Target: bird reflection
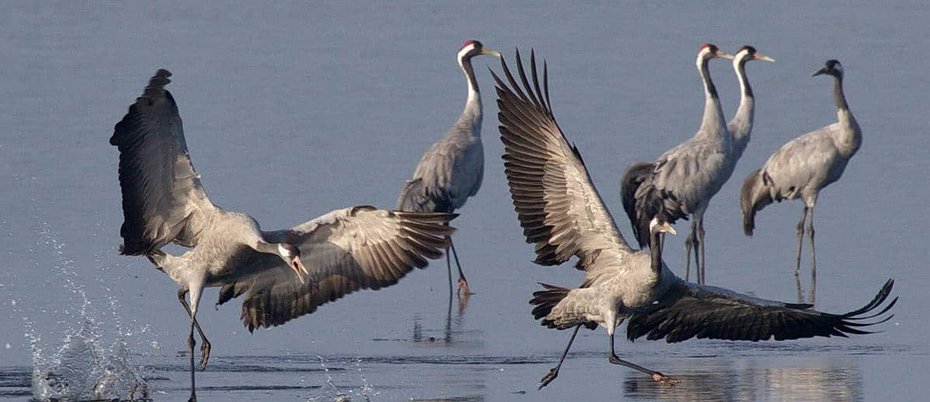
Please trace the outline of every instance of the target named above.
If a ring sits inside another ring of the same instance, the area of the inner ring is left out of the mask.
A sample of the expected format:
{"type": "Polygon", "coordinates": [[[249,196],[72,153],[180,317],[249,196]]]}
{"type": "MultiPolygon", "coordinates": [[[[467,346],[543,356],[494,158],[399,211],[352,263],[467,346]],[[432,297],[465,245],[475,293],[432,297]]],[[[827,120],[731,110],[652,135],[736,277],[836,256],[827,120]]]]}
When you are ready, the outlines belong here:
{"type": "Polygon", "coordinates": [[[701,365],[703,371],[684,372],[676,369],[676,377],[681,381],[676,387],[668,387],[631,372],[627,373],[623,385],[625,397],[640,400],[686,401],[732,401],[765,400],[828,401],[854,401],[863,399],[862,373],[858,363],[846,359],[834,361],[826,361],[806,367],[758,367],[763,362],[750,360],[742,362],[724,361],[711,365],[701,365]]]}
{"type": "Polygon", "coordinates": [[[419,343],[432,343],[441,341],[446,344],[451,344],[454,339],[453,334],[462,334],[462,330],[464,313],[471,294],[464,294],[458,299],[455,319],[453,320],[453,300],[451,294],[448,302],[447,309],[441,338],[434,336],[424,335],[424,332],[428,333],[436,331],[428,329],[424,331],[421,318],[418,316],[414,316],[413,321],[412,341],[419,343]],[[453,330],[453,322],[455,323],[456,330],[453,330]]]}

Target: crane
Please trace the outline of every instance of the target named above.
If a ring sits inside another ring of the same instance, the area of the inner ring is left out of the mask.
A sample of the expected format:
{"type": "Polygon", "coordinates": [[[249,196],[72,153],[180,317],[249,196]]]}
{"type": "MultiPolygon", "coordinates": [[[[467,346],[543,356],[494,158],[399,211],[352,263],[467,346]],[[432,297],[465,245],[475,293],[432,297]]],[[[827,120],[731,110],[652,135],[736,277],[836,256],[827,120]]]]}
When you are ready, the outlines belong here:
{"type": "Polygon", "coordinates": [[[837,122],[795,138],[784,145],[767,160],[763,167],[752,172],[746,178],[741,189],[740,202],[743,218],[743,228],[746,236],[752,236],[755,226],[755,215],[774,201],[801,199],[805,205],[796,229],[798,240],[795,275],[799,275],[804,232],[809,234],[812,277],[816,279],[816,255],[814,239],[814,208],[821,190],[841,177],[850,159],[856,154],[862,143],[862,132],[846,101],[843,89],[844,69],[838,60],[829,60],[813,76],[828,75],[833,77],[834,84],[833,88],[834,102],[837,109],[837,122]]]}
{"type": "Polygon", "coordinates": [[[177,106],[173,97],[164,87],[170,83],[171,72],[161,68],[150,80],[143,93],[116,125],[110,143],[119,149],[119,174],[124,220],[120,232],[123,242],[119,252],[124,255],[143,255],[179,285],[178,298],[191,320],[188,340],[191,375],[191,401],[195,401],[194,328],[202,340],[200,368],[204,370],[209,359],[211,346],[196,318],[202,291],[207,287],[221,287],[218,305],[245,293],[240,319],[250,332],[256,328],[276,326],[316,310],[319,306],[360,289],[378,289],[394,284],[415,267],[425,267],[428,259],[439,258],[453,230],[447,223],[456,215],[448,213],[392,212],[364,206],[336,210],[289,229],[263,232],[256,220],[246,214],[219,208],[209,199],[191,162],[177,106]],[[160,249],[171,242],[189,248],[184,254],[175,256],[160,249]],[[190,304],[184,299],[189,293],[190,304]]]}
{"type": "Polygon", "coordinates": [[[696,60],[697,69],[703,81],[705,96],[705,108],[700,128],[693,137],[662,154],[653,164],[637,163],[630,167],[621,180],[622,203],[633,227],[634,234],[641,247],[648,244],[648,225],[652,217],[659,215],[663,221],[674,223],[679,219],[686,219],[690,214],[694,219],[685,243],[686,277],[690,275],[690,256],[694,246],[698,283],[704,283],[704,235],[703,218],[710,200],[720,189],[728,177],[727,170],[733,155],[732,141],[725,122],[717,91],[708,68],[709,61],[716,58],[734,58],[713,44],[704,43],[700,46],[696,60]]]}
{"type": "MultiPolygon", "coordinates": [[[[478,40],[466,40],[457,54],[458,63],[465,75],[468,88],[468,96],[464,110],[456,122],[443,138],[425,151],[420,160],[411,179],[406,181],[398,199],[397,210],[416,212],[452,212],[464,206],[468,198],[477,194],[482,182],[484,167],[484,158],[481,138],[482,106],[479,89],[471,60],[477,56],[484,55],[500,57],[500,52],[484,47],[478,40]]],[[[448,243],[459,272],[458,293],[470,294],[470,288],[462,270],[454,244],[450,238],[448,243]]],[[[448,247],[446,253],[450,298],[452,294],[452,271],[448,247]]]]}
{"type": "Polygon", "coordinates": [[[549,94],[547,64],[543,65],[541,86],[534,52],[530,56],[530,80],[517,50],[516,63],[521,87],[503,59],[501,67],[507,83],[492,71],[498,97],[500,131],[503,144],[505,171],[515,210],[527,242],[535,245],[536,264],[547,266],[561,265],[573,257],[578,258],[575,267],[586,274],[580,287],[572,289],[542,284],[544,289],[533,293],[533,315],[549,328],[564,329],[574,328],[574,332],[558,364],[541,380],[540,389],[555,379],[574,338],[581,326],[592,329],[603,325],[609,337],[608,362],[643,372],[659,383],[674,384],[673,378],[619,358],[614,352],[614,331],[624,320],[628,319],[627,336],[631,341],[644,336],[650,340],[664,339],[670,343],[695,338],[761,341],[868,334],[863,328],[886,321],[892,316],[880,317],[895,305],[897,298],[886,303],[893,287],[893,280],[888,280],[873,300],[861,308],[844,314],[833,314],[817,311],[807,304],[792,304],[758,298],[717,287],[688,282],[676,276],[662,261],[662,243],[658,238],[668,223],[656,215],[650,221],[650,251],[634,250],[627,244],[594,186],[578,149],[570,144],[555,119],[549,94]]]}

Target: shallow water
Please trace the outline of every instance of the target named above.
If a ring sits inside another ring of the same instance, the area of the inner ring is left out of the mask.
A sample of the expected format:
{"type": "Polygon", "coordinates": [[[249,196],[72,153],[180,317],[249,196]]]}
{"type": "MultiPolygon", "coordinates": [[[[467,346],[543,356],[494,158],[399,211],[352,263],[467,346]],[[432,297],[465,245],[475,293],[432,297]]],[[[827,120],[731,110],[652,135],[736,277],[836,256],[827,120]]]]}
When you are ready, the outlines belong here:
{"type": "MultiPolygon", "coordinates": [[[[923,203],[928,194],[925,66],[929,64],[925,3],[850,2],[836,7],[807,3],[773,4],[707,2],[672,6],[643,1],[620,6],[611,1],[568,7],[553,1],[522,9],[487,1],[473,4],[406,3],[401,5],[294,2],[271,6],[165,2],[95,6],[63,1],[3,3],[0,7],[1,68],[0,78],[0,323],[0,398],[25,399],[33,395],[33,373],[40,358],[72,344],[90,316],[96,350],[125,359],[156,400],[183,400],[187,397],[186,319],[175,298],[176,286],[142,259],[116,256],[121,218],[115,149],[106,144],[112,129],[158,67],[170,68],[194,162],[212,199],[223,207],[249,212],[268,229],[293,225],[336,208],[364,203],[389,208],[423,150],[442,135],[462,109],[466,85],[453,57],[463,39],[475,38],[510,55],[514,47],[533,48],[549,62],[550,89],[557,119],[581,152],[606,202],[619,219],[618,178],[627,164],[653,158],[694,133],[703,105],[693,58],[700,42],[711,41],[731,52],[747,42],[777,60],[775,64],[752,63],[748,68],[758,101],[753,138],[732,179],[714,199],[706,217],[708,282],[765,298],[797,301],[792,270],[798,203],[776,204],[761,212],[755,237],[741,235],[737,196],[741,180],[785,141],[835,119],[828,79],[808,77],[828,58],[841,59],[846,69],[846,94],[864,132],[864,144],[841,180],[822,193],[817,211],[818,309],[840,313],[863,306],[889,276],[897,279],[895,317],[868,337],[764,343],[692,341],[671,345],[655,342],[618,342],[620,356],[684,380],[670,389],[607,362],[604,330],[582,332],[558,379],[543,391],[534,389],[564,347],[570,333],[545,329],[532,320],[527,302],[539,281],[573,287],[582,279],[572,268],[537,268],[515,218],[502,170],[493,89],[485,66],[499,67],[489,59],[475,61],[485,104],[486,174],[482,190],[462,211],[455,240],[475,294],[462,311],[456,304],[447,318],[446,269],[439,263],[379,292],[359,292],[281,327],[249,334],[239,323],[236,303],[209,309],[215,291],[208,291],[199,318],[214,346],[211,366],[197,377],[202,400],[571,400],[920,400],[930,352],[923,306],[929,305],[923,203]]],[[[711,65],[727,114],[736,108],[738,89],[728,64],[711,65]]],[[[665,248],[670,266],[683,266],[682,238],[665,248]]]]}

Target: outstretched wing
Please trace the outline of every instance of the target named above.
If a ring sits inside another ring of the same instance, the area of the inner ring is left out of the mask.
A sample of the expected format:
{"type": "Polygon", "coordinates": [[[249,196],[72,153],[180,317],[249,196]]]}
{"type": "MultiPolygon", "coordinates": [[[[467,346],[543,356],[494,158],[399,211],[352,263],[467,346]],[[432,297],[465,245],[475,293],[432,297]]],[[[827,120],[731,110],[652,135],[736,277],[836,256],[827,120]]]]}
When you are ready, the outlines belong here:
{"type": "Polygon", "coordinates": [[[633,315],[628,324],[627,335],[630,341],[644,336],[649,340],[665,339],[670,343],[683,341],[691,338],[758,341],[767,339],[784,340],[804,338],[856,335],[872,333],[859,328],[870,326],[887,321],[892,315],[873,321],[863,321],[879,317],[891,309],[896,302],[896,297],[877,313],[869,314],[884,305],[892,290],[894,280],[888,280],[873,300],[862,308],[843,314],[830,314],[815,310],[809,304],[792,304],[755,298],[720,288],[689,283],[682,281],[676,285],[655,305],[633,315]]]}
{"type": "Polygon", "coordinates": [[[528,243],[535,243],[537,256],[535,262],[542,265],[559,265],[574,255],[579,257],[578,267],[586,269],[599,252],[606,249],[630,250],[593,185],[578,150],[569,144],[553,115],[548,93],[547,66],[543,68],[543,90],[541,90],[534,54],[530,56],[532,87],[529,83],[517,50],[516,59],[522,87],[515,81],[505,61],[501,57],[502,69],[510,85],[506,84],[492,71],[497,87],[501,138],[505,146],[504,156],[505,171],[516,211],[528,243]]]}
{"type": "Polygon", "coordinates": [[[182,124],[175,101],[165,87],[170,81],[171,73],[161,68],[150,80],[142,95],[129,107],[129,111],[115,127],[110,144],[118,147],[120,153],[119,164],[119,179],[122,192],[122,203],[124,219],[121,229],[123,240],[122,254],[133,255],[147,254],[171,242],[191,247],[195,245],[205,222],[203,213],[214,208],[203,189],[198,176],[192,165],[185,141],[182,124]]]}
{"type": "Polygon", "coordinates": [[[418,213],[380,210],[373,207],[364,206],[337,210],[288,230],[265,233],[265,240],[275,243],[286,242],[297,246],[301,253],[301,260],[310,273],[302,280],[277,256],[252,252],[249,263],[241,268],[255,273],[222,287],[218,305],[246,292],[241,318],[245,326],[251,331],[258,327],[272,327],[315,311],[317,307],[360,289],[378,289],[395,284],[415,267],[422,268],[427,265],[427,259],[438,259],[448,243],[448,237],[455,231],[447,223],[457,215],[446,213],[418,213]]]}

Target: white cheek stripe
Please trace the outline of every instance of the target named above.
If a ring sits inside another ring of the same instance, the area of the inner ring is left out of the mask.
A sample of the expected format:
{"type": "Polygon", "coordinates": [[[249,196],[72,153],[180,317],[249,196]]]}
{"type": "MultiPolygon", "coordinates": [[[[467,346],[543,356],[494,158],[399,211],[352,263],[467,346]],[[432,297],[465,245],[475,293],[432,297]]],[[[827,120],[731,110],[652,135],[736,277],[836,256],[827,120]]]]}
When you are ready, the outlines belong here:
{"type": "Polygon", "coordinates": [[[290,255],[289,251],[282,245],[284,244],[279,243],[278,246],[278,250],[280,255],[287,257],[291,256],[290,255]]]}

